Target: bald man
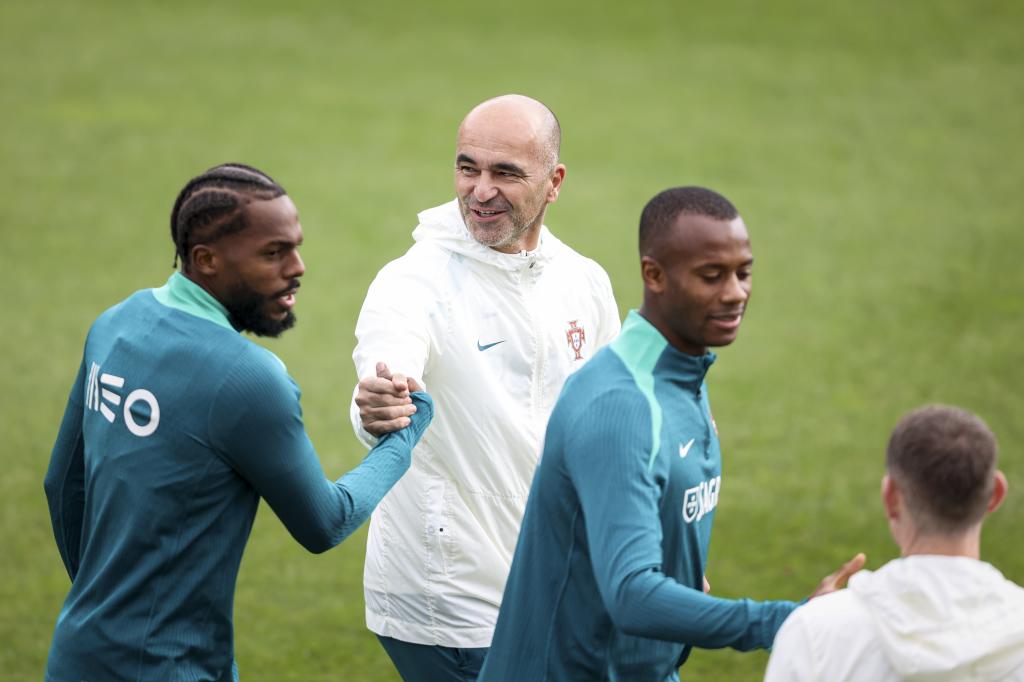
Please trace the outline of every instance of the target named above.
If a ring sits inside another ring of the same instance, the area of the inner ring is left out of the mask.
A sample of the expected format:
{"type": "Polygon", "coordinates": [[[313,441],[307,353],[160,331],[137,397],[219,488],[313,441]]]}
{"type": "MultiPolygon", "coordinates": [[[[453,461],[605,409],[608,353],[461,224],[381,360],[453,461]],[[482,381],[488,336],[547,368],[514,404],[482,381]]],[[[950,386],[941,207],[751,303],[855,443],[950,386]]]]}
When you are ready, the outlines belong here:
{"type": "Polygon", "coordinates": [[[559,241],[543,223],[547,206],[557,200],[567,169],[559,162],[560,130],[556,116],[541,102],[516,94],[485,101],[469,112],[459,128],[455,153],[455,200],[420,213],[412,247],[404,256],[384,267],[371,285],[357,323],[354,361],[360,378],[352,403],[353,428],[369,447],[377,436],[405,426],[414,410],[408,391],[428,387],[436,404],[436,417],[415,453],[414,464],[371,518],[364,577],[367,625],[377,635],[405,681],[474,680],[490,644],[546,422],[566,378],[619,332],[619,317],[609,280],[602,268],[559,241]]]}

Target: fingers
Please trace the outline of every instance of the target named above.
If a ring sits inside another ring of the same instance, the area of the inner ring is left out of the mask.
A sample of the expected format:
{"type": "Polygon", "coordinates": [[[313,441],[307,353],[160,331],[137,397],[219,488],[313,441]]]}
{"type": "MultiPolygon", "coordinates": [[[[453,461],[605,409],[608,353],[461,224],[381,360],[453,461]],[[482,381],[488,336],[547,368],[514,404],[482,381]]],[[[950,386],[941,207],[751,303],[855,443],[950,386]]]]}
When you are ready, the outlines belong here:
{"type": "Polygon", "coordinates": [[[830,576],[833,580],[835,590],[845,587],[849,578],[864,567],[866,560],[866,556],[862,553],[858,553],[849,561],[843,565],[840,569],[830,576]]]}
{"type": "Polygon", "coordinates": [[[409,390],[409,386],[406,377],[401,374],[392,374],[386,363],[382,362],[377,362],[375,368],[377,378],[381,379],[388,380],[392,383],[396,392],[400,393],[408,394],[409,390]]]}
{"type": "Polygon", "coordinates": [[[359,382],[354,401],[359,410],[360,421],[364,429],[375,437],[404,428],[411,423],[409,417],[417,411],[409,395],[411,387],[419,391],[419,384],[414,380],[408,380],[403,374],[392,374],[386,363],[378,362],[375,367],[376,377],[366,377],[359,382]]]}
{"type": "Polygon", "coordinates": [[[836,571],[824,578],[810,597],[812,599],[835,591],[843,588],[851,576],[864,567],[866,560],[864,553],[859,553],[847,562],[836,571]]]}
{"type": "Polygon", "coordinates": [[[389,420],[371,420],[367,421],[361,414],[361,419],[363,419],[363,426],[368,433],[378,437],[405,428],[411,424],[411,420],[407,417],[402,417],[389,420]]]}
{"type": "Polygon", "coordinates": [[[710,593],[711,589],[710,583],[709,582],[706,577],[705,575],[703,578],[703,592],[706,594],[710,593]]]}

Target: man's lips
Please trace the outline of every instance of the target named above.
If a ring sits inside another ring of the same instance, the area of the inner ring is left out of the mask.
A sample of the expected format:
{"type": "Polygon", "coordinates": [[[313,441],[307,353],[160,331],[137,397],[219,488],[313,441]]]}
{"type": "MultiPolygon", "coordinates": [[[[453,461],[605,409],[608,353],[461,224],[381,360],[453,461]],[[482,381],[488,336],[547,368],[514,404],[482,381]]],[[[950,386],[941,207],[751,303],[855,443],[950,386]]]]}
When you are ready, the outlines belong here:
{"type": "Polygon", "coordinates": [[[478,222],[487,222],[495,220],[499,218],[506,213],[506,209],[490,208],[485,208],[469,207],[470,211],[478,222]]]}
{"type": "Polygon", "coordinates": [[[743,316],[744,311],[732,311],[724,313],[718,313],[710,316],[711,322],[716,326],[724,331],[733,331],[739,327],[743,316]]]}
{"type": "Polygon", "coordinates": [[[295,304],[295,298],[299,285],[292,287],[277,294],[274,299],[278,304],[287,309],[291,309],[295,304]]]}

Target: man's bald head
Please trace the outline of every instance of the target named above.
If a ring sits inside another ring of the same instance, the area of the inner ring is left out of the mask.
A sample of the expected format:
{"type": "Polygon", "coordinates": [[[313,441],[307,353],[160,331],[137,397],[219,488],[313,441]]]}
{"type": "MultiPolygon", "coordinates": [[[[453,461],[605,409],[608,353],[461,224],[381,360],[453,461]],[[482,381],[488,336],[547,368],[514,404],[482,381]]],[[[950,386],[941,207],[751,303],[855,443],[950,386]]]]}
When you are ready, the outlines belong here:
{"type": "Polygon", "coordinates": [[[476,128],[497,126],[510,130],[532,142],[539,158],[547,169],[553,169],[559,162],[561,131],[559,121],[553,112],[543,103],[527,96],[515,94],[507,94],[486,100],[473,108],[463,120],[459,128],[460,139],[466,132],[476,128]]]}

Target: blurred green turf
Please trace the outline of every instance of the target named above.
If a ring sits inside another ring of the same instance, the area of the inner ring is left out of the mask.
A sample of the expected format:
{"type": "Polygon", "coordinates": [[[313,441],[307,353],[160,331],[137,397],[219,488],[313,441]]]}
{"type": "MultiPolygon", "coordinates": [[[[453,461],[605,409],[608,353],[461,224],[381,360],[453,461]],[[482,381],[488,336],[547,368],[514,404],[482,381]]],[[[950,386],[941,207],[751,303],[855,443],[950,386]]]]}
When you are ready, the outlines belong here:
{"type": "MultiPolygon", "coordinates": [[[[640,301],[634,244],[637,216],[646,199],[667,186],[691,183],[715,187],[734,200],[747,220],[757,257],[755,299],[739,342],[724,351],[709,380],[726,461],[709,574],[715,594],[798,599],[852,552],[866,550],[873,567],[895,556],[877,500],[882,448],[899,414],[924,400],[961,403],[988,418],[1001,440],[1011,496],[987,527],[983,553],[1015,581],[1024,583],[1024,493],[1024,401],[1022,230],[1024,5],[1007,1],[699,2],[582,3],[529,0],[511,5],[444,2],[67,2],[0,4],[0,223],[5,244],[0,279],[12,310],[0,342],[4,477],[0,478],[0,666],[5,680],[40,679],[55,617],[69,585],[51,538],[41,482],[86,329],[96,314],[137,288],[162,284],[173,260],[166,221],[175,193],[189,177],[218,162],[238,159],[264,168],[288,187],[303,216],[307,270],[296,329],[272,345],[303,388],[308,426],[329,474],[339,475],[363,456],[347,424],[353,324],[367,285],[381,265],[407,249],[416,212],[451,197],[452,144],[458,120],[476,101],[511,90],[543,98],[561,117],[568,177],[548,222],[561,237],[608,268],[623,312],[640,301]]],[[[364,533],[324,556],[307,556],[270,514],[261,512],[243,562],[236,601],[237,653],[244,680],[397,680],[363,621],[361,583],[364,533]]],[[[683,670],[683,680],[760,680],[766,655],[697,651],[683,670]]]]}

